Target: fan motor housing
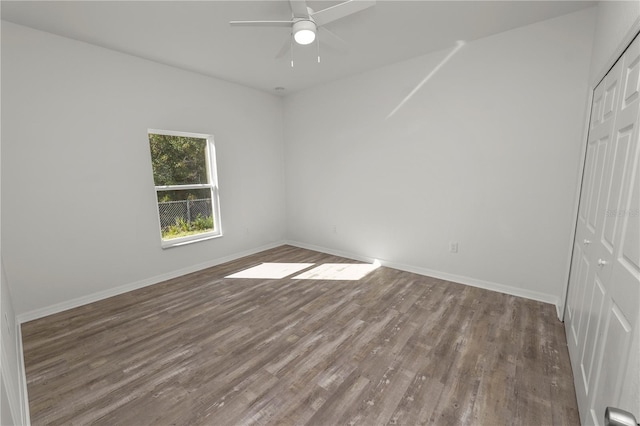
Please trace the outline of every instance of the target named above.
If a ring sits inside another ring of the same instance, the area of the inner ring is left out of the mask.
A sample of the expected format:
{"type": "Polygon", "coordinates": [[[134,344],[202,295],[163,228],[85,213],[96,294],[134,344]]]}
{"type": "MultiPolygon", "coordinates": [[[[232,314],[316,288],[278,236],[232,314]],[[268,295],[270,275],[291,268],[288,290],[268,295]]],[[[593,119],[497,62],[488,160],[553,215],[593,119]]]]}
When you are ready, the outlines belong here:
{"type": "Polygon", "coordinates": [[[317,28],[315,23],[311,20],[305,20],[296,21],[293,25],[293,30],[294,38],[296,42],[303,45],[305,44],[309,44],[314,41],[317,28]]]}

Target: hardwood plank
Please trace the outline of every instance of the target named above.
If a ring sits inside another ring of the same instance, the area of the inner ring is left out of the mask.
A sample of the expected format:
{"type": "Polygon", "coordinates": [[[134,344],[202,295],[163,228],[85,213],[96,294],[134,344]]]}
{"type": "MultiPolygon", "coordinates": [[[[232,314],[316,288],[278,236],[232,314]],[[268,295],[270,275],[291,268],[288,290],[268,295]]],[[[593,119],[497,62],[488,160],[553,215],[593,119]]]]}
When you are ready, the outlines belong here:
{"type": "Polygon", "coordinates": [[[263,424],[291,425],[378,424],[579,424],[572,377],[563,326],[555,317],[554,306],[387,268],[378,268],[359,280],[345,281],[298,279],[233,279],[224,277],[265,262],[308,263],[359,263],[351,260],[288,246],[281,247],[24,324],[22,333],[31,419],[34,425],[90,424],[105,425],[210,425],[263,424]]]}

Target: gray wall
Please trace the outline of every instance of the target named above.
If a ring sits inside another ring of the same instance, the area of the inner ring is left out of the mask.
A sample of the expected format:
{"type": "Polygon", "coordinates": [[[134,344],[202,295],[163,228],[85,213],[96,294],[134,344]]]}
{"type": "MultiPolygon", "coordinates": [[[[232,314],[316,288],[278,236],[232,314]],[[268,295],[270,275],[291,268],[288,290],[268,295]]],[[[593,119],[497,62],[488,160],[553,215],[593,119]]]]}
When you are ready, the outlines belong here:
{"type": "Polygon", "coordinates": [[[17,315],[159,276],[283,240],[284,231],[284,190],[281,98],[269,94],[5,22],[2,26],[2,251],[17,315]],[[223,238],[162,250],[147,134],[148,128],[214,134],[217,151],[223,238]]]}
{"type": "Polygon", "coordinates": [[[392,117],[385,118],[450,52],[438,52],[288,96],[285,100],[285,129],[287,184],[287,235],[291,240],[382,260],[408,269],[558,304],[566,278],[585,116],[595,15],[593,8],[467,43],[392,117]],[[459,254],[449,254],[450,241],[459,242],[459,254]]]}

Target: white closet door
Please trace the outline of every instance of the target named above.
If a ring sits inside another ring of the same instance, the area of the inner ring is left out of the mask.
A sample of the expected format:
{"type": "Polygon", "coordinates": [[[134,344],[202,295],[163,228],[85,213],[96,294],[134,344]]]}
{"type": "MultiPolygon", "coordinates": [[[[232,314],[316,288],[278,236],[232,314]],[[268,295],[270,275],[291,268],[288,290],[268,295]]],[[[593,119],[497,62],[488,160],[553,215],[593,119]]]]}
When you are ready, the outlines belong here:
{"type": "Polygon", "coordinates": [[[640,88],[640,37],[636,39],[594,91],[585,167],[572,265],[565,325],[581,420],[585,424],[603,425],[605,406],[616,406],[640,416],[640,353],[638,349],[640,330],[638,316],[640,301],[640,177],[638,167],[639,150],[640,88]]]}

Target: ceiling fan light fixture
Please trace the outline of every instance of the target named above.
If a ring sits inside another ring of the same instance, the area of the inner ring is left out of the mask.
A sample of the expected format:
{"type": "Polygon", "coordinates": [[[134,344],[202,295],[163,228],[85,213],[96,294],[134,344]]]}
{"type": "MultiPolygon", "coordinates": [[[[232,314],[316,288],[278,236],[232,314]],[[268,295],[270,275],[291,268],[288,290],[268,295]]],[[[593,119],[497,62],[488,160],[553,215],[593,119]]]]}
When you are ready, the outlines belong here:
{"type": "Polygon", "coordinates": [[[316,25],[312,21],[304,20],[296,22],[293,26],[294,40],[301,45],[306,45],[311,43],[315,40],[316,34],[316,25]]]}

